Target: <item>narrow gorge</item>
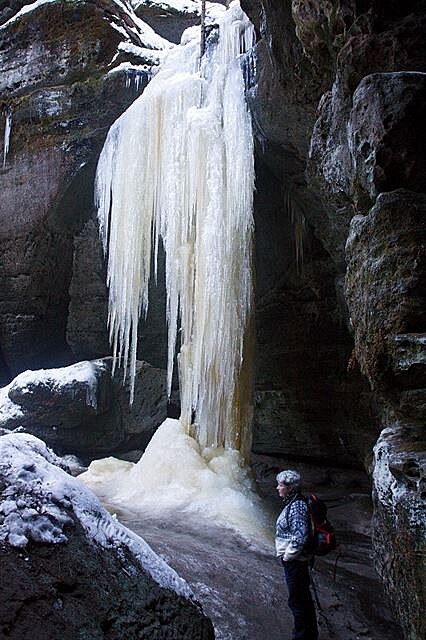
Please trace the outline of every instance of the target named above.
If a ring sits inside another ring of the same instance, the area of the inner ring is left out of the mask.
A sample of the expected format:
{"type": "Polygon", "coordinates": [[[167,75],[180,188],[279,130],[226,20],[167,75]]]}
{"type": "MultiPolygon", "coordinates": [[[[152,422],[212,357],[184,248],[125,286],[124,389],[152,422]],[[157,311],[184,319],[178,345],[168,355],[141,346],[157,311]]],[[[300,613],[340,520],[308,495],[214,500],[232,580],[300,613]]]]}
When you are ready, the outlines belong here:
{"type": "Polygon", "coordinates": [[[424,3],[369,0],[253,0],[205,2],[205,54],[200,58],[201,1],[195,0],[0,0],[1,203],[0,208],[0,532],[1,574],[0,637],[21,640],[155,638],[242,640],[279,640],[292,637],[284,584],[271,541],[279,506],[274,483],[277,470],[292,466],[302,473],[305,489],[326,499],[343,555],[318,559],[314,573],[321,639],[421,640],[425,635],[426,535],[425,338],[425,52],[426,14],[424,3]]]}

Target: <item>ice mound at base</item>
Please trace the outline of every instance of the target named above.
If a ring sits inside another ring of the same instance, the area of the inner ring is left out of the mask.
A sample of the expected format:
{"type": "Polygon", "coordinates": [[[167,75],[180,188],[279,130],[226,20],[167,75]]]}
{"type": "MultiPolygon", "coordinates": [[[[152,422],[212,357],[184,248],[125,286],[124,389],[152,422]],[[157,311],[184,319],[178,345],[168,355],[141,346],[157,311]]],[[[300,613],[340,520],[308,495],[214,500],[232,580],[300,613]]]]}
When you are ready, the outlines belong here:
{"type": "Polygon", "coordinates": [[[77,520],[90,541],[106,549],[114,549],[118,552],[125,547],[142,567],[159,585],[187,598],[192,598],[193,594],[188,584],[155,553],[144,540],[115,520],[101,505],[93,493],[65,471],[66,464],[59,458],[39,439],[29,434],[11,434],[0,437],[0,545],[7,543],[13,547],[23,549],[30,543],[58,545],[66,543],[75,532],[77,520]]]}
{"type": "Polygon", "coordinates": [[[245,536],[270,543],[272,524],[262,507],[260,499],[255,492],[251,479],[238,451],[220,448],[206,448],[202,450],[194,438],[186,434],[180,421],[168,418],[160,425],[139,462],[135,464],[110,458],[92,462],[87,472],[78,477],[113,507],[139,511],[149,514],[168,513],[174,510],[196,513],[206,518],[233,528],[245,536]]]}

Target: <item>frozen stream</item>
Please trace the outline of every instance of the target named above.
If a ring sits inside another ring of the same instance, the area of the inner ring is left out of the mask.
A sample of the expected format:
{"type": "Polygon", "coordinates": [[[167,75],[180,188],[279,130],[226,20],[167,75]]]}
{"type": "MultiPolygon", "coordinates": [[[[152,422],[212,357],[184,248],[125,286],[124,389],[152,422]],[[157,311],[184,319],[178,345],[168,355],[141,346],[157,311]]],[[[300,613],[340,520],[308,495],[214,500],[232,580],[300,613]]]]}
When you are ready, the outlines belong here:
{"type": "MultiPolygon", "coordinates": [[[[218,640],[291,640],[292,622],[286,604],[286,595],[281,569],[274,557],[272,543],[251,539],[219,524],[217,519],[192,512],[166,509],[155,514],[112,504],[104,495],[103,502],[109,510],[116,513],[120,521],[143,538],[189,583],[207,615],[212,619],[218,640]]],[[[355,493],[353,488],[359,479],[338,477],[330,480],[331,470],[312,470],[317,484],[325,474],[328,490],[323,486],[320,493],[326,498],[330,507],[330,516],[336,526],[340,540],[344,547],[344,554],[338,563],[335,581],[333,574],[335,557],[318,560],[314,576],[324,615],[319,616],[320,640],[401,640],[402,634],[392,619],[379,581],[372,566],[369,533],[371,506],[368,486],[357,486],[355,493]]],[[[270,473],[261,491],[265,498],[266,511],[278,512],[280,506],[274,495],[274,488],[270,473]]]]}
{"type": "Polygon", "coordinates": [[[207,615],[213,620],[217,640],[282,640],[290,636],[290,618],[283,604],[283,590],[281,570],[273,555],[273,548],[250,544],[235,532],[201,518],[197,519],[195,514],[167,514],[163,520],[126,511],[117,513],[119,520],[132,530],[140,535],[183,577],[188,581],[207,615]]]}

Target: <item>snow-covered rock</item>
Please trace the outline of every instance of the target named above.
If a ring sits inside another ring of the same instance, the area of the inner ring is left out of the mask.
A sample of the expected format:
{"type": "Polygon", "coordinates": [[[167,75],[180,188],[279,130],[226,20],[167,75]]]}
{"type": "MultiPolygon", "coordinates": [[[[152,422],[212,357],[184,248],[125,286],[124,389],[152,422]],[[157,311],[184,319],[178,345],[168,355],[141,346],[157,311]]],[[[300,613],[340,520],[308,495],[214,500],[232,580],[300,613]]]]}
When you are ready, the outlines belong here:
{"type": "Polygon", "coordinates": [[[43,639],[84,637],[89,638],[122,638],[126,626],[126,637],[151,638],[212,638],[211,625],[193,603],[191,589],[141,538],[124,527],[103,508],[95,496],[76,479],[66,473],[65,464],[38,439],[28,434],[12,434],[0,437],[0,487],[2,491],[0,513],[0,545],[1,563],[10,579],[1,582],[0,627],[12,638],[24,638],[28,627],[33,624],[33,637],[43,639]]]}
{"type": "Polygon", "coordinates": [[[83,361],[67,367],[46,370],[26,371],[18,375],[8,387],[8,396],[11,401],[36,415],[42,412],[44,420],[57,420],[62,427],[74,426],[87,414],[95,414],[104,412],[108,407],[108,398],[102,397],[103,378],[109,379],[109,372],[106,362],[101,360],[94,361],[83,361]]]}
{"type": "Polygon", "coordinates": [[[122,371],[111,376],[112,358],[104,358],[96,360],[80,362],[67,367],[33,371],[29,370],[20,374],[6,387],[0,390],[0,427],[5,433],[20,428],[37,436],[60,452],[94,455],[134,449],[144,449],[158,425],[166,418],[167,406],[165,371],[155,368],[144,362],[138,362],[136,391],[134,403],[130,408],[128,389],[122,385],[122,371]]]}

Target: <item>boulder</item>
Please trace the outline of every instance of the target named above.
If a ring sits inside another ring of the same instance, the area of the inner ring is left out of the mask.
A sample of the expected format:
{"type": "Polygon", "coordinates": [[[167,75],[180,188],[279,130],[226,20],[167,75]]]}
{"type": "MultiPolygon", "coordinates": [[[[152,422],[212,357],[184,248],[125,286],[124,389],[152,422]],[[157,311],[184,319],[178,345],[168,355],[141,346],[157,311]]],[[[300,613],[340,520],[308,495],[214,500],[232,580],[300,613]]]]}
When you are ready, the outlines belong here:
{"type": "Polygon", "coordinates": [[[353,104],[348,123],[348,143],[351,157],[352,169],[349,173],[353,185],[355,204],[363,202],[374,202],[379,193],[392,191],[399,188],[420,192],[425,191],[426,155],[421,141],[426,135],[426,73],[400,72],[368,75],[362,80],[353,94],[353,104]],[[413,122],[418,123],[413,128],[413,122]]]}
{"type": "Polygon", "coordinates": [[[17,376],[0,394],[0,426],[6,431],[20,427],[41,438],[56,450],[90,457],[145,448],[157,427],[167,416],[166,372],[143,362],[137,361],[134,403],[129,405],[129,384],[122,385],[123,372],[119,371],[112,377],[112,357],[99,360],[82,362],[65,368],[26,372],[17,376]]]}
{"type": "Polygon", "coordinates": [[[67,640],[83,637],[91,640],[120,638],[209,640],[214,638],[212,625],[195,602],[189,587],[144,541],[110,516],[91,492],[62,469],[64,465],[40,440],[29,435],[18,434],[0,437],[1,458],[0,483],[2,498],[0,522],[1,562],[0,634],[13,640],[55,640],[60,637],[67,640]]]}

